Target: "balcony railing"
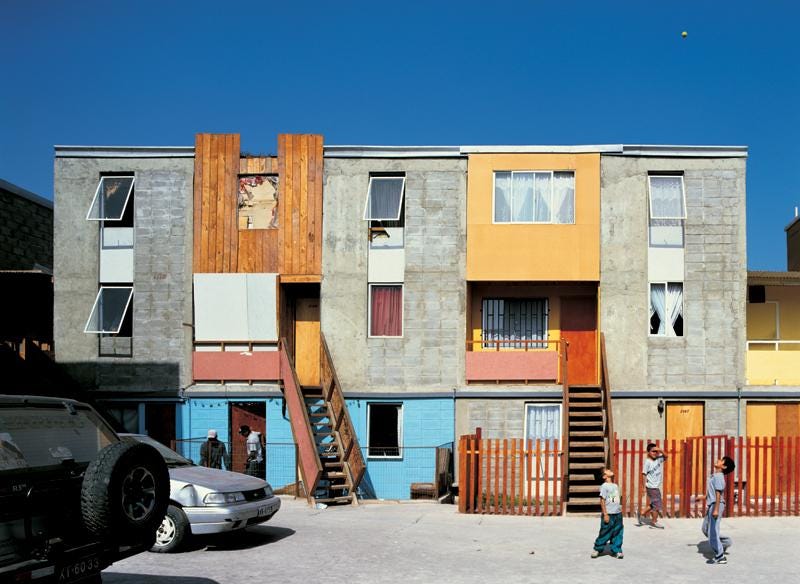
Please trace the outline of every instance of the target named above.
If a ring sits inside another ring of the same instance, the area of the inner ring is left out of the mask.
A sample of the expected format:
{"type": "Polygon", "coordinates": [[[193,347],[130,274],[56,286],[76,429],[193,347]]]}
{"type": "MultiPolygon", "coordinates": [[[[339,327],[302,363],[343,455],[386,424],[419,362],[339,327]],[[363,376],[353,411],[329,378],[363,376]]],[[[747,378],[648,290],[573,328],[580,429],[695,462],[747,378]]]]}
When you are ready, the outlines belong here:
{"type": "Polygon", "coordinates": [[[518,340],[468,340],[466,356],[466,382],[471,383],[498,383],[502,382],[535,383],[560,383],[562,377],[561,364],[562,340],[518,340]],[[481,348],[476,350],[476,346],[481,348]]]}
{"type": "Polygon", "coordinates": [[[800,370],[797,365],[800,355],[800,340],[749,340],[747,344],[747,364],[746,377],[748,385],[795,385],[800,384],[800,370]]]}
{"type": "Polygon", "coordinates": [[[235,382],[277,381],[280,377],[279,355],[276,342],[233,341],[217,342],[195,341],[193,356],[193,377],[195,381],[235,382]]]}

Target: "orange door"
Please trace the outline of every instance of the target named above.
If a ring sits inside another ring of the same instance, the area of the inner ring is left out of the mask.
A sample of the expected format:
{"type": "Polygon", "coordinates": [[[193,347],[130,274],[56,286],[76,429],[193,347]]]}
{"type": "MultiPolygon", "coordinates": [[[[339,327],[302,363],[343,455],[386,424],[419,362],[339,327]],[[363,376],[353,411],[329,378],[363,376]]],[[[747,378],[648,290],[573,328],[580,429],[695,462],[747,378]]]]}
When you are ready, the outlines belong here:
{"type": "Polygon", "coordinates": [[[299,298],[296,302],[295,343],[295,366],[299,383],[303,386],[318,386],[320,382],[320,317],[319,298],[299,298]]]}
{"type": "MultiPolygon", "coordinates": [[[[666,441],[675,440],[678,450],[675,454],[674,468],[683,469],[683,459],[680,450],[680,443],[687,438],[704,436],[704,403],[668,403],[666,407],[666,441]]],[[[699,448],[692,452],[692,463],[693,475],[691,479],[692,490],[696,493],[702,493],[705,478],[703,477],[704,453],[699,448]]],[[[667,489],[668,494],[672,494],[672,485],[678,486],[679,481],[672,481],[667,489]]],[[[679,471],[681,477],[683,473],[679,471]]]]}
{"type": "Polygon", "coordinates": [[[597,335],[596,326],[597,302],[595,296],[575,296],[573,297],[561,297],[561,338],[568,342],[567,357],[567,368],[568,384],[573,385],[594,385],[598,383],[597,368],[597,335]]]}

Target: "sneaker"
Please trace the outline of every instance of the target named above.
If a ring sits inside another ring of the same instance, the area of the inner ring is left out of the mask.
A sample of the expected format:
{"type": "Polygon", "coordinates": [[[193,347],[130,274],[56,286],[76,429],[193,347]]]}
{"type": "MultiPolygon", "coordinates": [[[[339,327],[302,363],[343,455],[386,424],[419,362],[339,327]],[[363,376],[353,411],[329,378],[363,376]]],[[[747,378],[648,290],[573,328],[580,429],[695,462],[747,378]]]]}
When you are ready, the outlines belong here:
{"type": "Polygon", "coordinates": [[[617,559],[623,559],[624,557],[624,556],[623,552],[619,552],[615,554],[612,555],[617,559]]]}
{"type": "Polygon", "coordinates": [[[656,523],[651,524],[651,528],[660,529],[664,530],[664,526],[660,524],[656,523]]]}
{"type": "Polygon", "coordinates": [[[598,558],[600,554],[600,552],[595,550],[591,552],[591,558],[598,558]]]}
{"type": "Polygon", "coordinates": [[[727,564],[728,562],[727,557],[726,559],[723,555],[722,557],[718,558],[715,559],[715,563],[718,564],[727,564]]]}

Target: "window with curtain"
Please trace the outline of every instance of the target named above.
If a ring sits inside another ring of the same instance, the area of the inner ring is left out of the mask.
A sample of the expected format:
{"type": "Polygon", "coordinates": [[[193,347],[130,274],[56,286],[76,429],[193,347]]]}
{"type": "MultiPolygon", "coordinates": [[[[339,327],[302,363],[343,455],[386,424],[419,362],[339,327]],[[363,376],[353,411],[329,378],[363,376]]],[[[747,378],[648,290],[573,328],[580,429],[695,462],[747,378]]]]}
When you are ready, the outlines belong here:
{"type": "Polygon", "coordinates": [[[494,223],[535,223],[570,224],[575,222],[575,173],[570,171],[499,171],[494,173],[494,223]]]}
{"type": "Polygon", "coordinates": [[[364,219],[374,221],[400,221],[405,182],[405,177],[374,176],[370,178],[364,214],[364,219]]]}
{"type": "Polygon", "coordinates": [[[650,335],[682,337],[684,332],[683,311],[683,283],[678,282],[650,283],[650,335]]]}
{"type": "Polygon", "coordinates": [[[403,308],[403,285],[370,285],[370,303],[369,334],[373,337],[401,337],[403,330],[402,324],[403,308]]]}
{"type": "Polygon", "coordinates": [[[648,176],[649,186],[649,247],[661,247],[684,248],[684,224],[686,216],[683,176],[654,176],[648,176]]]}
{"type": "MultiPolygon", "coordinates": [[[[523,349],[526,345],[523,341],[531,341],[546,340],[548,335],[548,300],[544,298],[535,299],[515,298],[484,298],[482,302],[482,339],[484,348],[496,348],[498,343],[490,341],[501,341],[500,348],[507,348],[523,349]]],[[[547,343],[528,343],[528,349],[547,348],[547,343]]]]}

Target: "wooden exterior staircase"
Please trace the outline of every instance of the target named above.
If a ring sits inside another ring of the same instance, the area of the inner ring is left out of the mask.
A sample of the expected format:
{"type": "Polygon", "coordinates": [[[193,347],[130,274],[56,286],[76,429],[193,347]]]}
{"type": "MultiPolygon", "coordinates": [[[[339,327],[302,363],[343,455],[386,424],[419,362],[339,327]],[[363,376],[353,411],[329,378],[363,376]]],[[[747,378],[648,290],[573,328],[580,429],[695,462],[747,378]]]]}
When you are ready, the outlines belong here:
{"type": "Polygon", "coordinates": [[[599,508],[598,496],[602,470],[607,466],[613,468],[613,421],[608,380],[604,337],[601,332],[600,339],[601,367],[601,383],[597,385],[565,385],[565,393],[564,397],[567,426],[565,434],[565,452],[568,464],[566,473],[567,505],[567,513],[598,512],[599,508]]]}
{"type": "Polygon", "coordinates": [[[324,336],[321,334],[320,386],[301,386],[298,381],[293,362],[287,350],[286,340],[282,338],[280,348],[281,377],[293,434],[297,445],[298,463],[304,487],[309,503],[341,504],[346,503],[357,504],[357,489],[366,469],[363,457],[324,336]]]}

